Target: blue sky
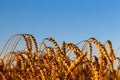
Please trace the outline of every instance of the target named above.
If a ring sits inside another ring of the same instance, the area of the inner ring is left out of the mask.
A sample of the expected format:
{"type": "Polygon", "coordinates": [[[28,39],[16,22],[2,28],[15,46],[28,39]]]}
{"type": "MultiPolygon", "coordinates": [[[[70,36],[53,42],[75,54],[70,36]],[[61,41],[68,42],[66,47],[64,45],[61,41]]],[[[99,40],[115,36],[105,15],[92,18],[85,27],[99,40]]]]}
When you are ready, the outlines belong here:
{"type": "Polygon", "coordinates": [[[120,45],[120,1],[118,0],[0,0],[0,48],[4,47],[3,46],[10,37],[15,34],[20,33],[28,33],[34,35],[37,40],[38,44],[39,43],[43,40],[43,38],[50,36],[54,38],[59,44],[63,41],[76,43],[82,40],[89,39],[90,37],[94,37],[103,43],[108,39],[111,40],[115,49],[116,50],[120,45]]]}

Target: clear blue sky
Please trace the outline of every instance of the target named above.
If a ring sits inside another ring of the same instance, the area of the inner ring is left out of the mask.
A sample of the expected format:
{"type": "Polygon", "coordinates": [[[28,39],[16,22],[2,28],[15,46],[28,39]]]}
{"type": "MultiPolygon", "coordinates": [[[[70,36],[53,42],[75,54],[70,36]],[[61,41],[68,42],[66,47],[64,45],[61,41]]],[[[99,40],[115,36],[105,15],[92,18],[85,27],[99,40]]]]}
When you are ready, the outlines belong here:
{"type": "Polygon", "coordinates": [[[19,33],[26,33],[33,34],[39,43],[43,38],[50,36],[54,38],[59,44],[63,41],[69,41],[75,43],[79,42],[79,41],[87,39],[91,37],[94,37],[103,43],[108,39],[112,41],[113,45],[113,46],[116,50],[120,45],[120,0],[0,0],[0,49],[12,35],[19,33]]]}

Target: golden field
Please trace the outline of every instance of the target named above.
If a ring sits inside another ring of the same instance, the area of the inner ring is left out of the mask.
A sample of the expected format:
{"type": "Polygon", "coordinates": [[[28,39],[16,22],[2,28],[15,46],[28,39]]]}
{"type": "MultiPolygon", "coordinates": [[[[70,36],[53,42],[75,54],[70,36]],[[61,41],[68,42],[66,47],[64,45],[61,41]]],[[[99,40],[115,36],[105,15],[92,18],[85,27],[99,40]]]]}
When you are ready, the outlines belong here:
{"type": "Polygon", "coordinates": [[[54,39],[50,37],[43,39],[43,41],[38,45],[35,38],[30,34],[15,34],[17,35],[13,35],[7,42],[3,48],[1,52],[0,67],[0,80],[120,80],[120,58],[116,56],[112,47],[112,44],[110,40],[107,40],[104,45],[94,38],[91,38],[87,40],[82,41],[77,44],[72,43],[63,41],[62,44],[61,48],[54,39]],[[23,50],[16,50],[17,45],[21,39],[22,40],[23,40],[25,49],[23,50]],[[71,54],[75,57],[73,58],[71,58],[70,54],[71,54]],[[78,46],[82,43],[81,47],[78,46]],[[50,45],[46,44],[48,43],[52,44],[50,45]],[[115,62],[115,61],[117,61],[116,65],[115,62]],[[114,67],[116,66],[117,68],[114,67]],[[96,47],[96,51],[95,49],[96,47]]]}

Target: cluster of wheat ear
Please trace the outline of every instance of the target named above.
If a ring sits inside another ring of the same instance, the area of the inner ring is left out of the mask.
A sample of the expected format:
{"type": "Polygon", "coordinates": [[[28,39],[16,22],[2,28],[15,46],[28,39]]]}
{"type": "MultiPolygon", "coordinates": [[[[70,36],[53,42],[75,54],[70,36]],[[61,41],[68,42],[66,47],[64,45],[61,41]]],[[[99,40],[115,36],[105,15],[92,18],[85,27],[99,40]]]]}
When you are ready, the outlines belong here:
{"type": "Polygon", "coordinates": [[[63,41],[61,48],[54,39],[50,37],[46,38],[41,42],[39,46],[38,46],[36,41],[34,37],[32,35],[28,34],[16,34],[9,39],[3,48],[0,54],[0,80],[120,80],[120,68],[119,61],[120,63],[120,58],[116,56],[114,52],[112,46],[112,44],[108,39],[105,44],[101,44],[99,41],[94,38],[91,38],[87,40],[81,41],[80,43],[76,44],[72,43],[63,41]],[[21,39],[22,40],[23,40],[25,45],[25,49],[21,50],[17,50],[16,48],[21,39]],[[83,43],[82,47],[80,49],[79,44],[82,44],[83,43]],[[71,58],[71,56],[75,56],[74,58],[71,58]],[[50,43],[48,46],[48,42],[50,43]],[[71,54],[73,55],[70,56],[70,53],[71,54]],[[117,61],[117,63],[114,62],[117,61]]]}

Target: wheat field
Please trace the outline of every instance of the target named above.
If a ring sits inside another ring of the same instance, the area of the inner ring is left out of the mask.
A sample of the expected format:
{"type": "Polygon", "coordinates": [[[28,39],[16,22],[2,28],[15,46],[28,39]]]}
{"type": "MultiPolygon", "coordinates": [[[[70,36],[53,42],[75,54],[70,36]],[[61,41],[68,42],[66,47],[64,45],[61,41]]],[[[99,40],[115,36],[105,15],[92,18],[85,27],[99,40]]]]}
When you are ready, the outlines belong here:
{"type": "Polygon", "coordinates": [[[38,45],[36,39],[30,34],[15,34],[10,38],[4,46],[0,54],[0,80],[120,80],[120,58],[118,57],[116,57],[116,53],[114,51],[112,47],[112,44],[110,40],[108,40],[104,43],[100,43],[97,39],[93,38],[89,38],[88,40],[84,40],[76,44],[69,42],[62,41],[61,46],[58,45],[58,44],[54,39],[50,37],[44,38],[42,42],[38,45]],[[24,49],[22,50],[17,50],[16,48],[17,46],[21,39],[24,43],[24,49]],[[75,57],[73,58],[71,58],[70,54],[73,54],[71,55],[75,57]],[[48,45],[49,42],[52,45],[48,45]],[[78,46],[81,45],[81,47],[78,46]]]}

